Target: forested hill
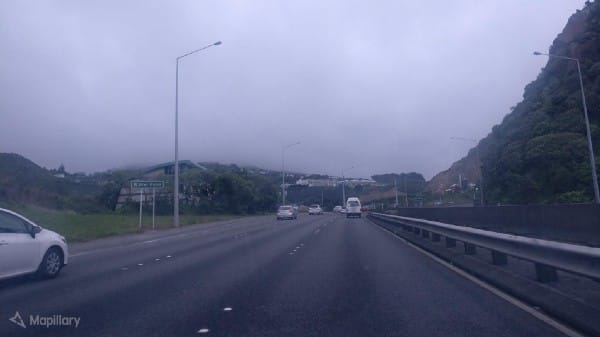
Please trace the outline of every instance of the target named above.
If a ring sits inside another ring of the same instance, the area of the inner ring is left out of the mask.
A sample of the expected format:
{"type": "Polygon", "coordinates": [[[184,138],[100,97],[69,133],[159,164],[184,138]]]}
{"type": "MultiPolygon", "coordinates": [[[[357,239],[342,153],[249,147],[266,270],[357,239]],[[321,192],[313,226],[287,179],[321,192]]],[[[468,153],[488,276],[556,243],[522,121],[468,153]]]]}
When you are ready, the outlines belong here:
{"type": "MultiPolygon", "coordinates": [[[[581,94],[576,61],[550,58],[536,79],[525,87],[522,101],[515,105],[499,125],[494,126],[491,133],[478,144],[482,160],[482,175],[487,204],[521,204],[587,202],[593,201],[592,183],[581,94]]],[[[600,1],[586,2],[585,7],[571,16],[563,31],[556,37],[549,51],[539,50],[544,53],[580,59],[581,67],[596,158],[596,166],[600,167],[600,54],[600,1]]],[[[523,57],[548,57],[544,56],[525,56],[523,57]]]]}
{"type": "Polygon", "coordinates": [[[41,167],[30,160],[18,154],[12,153],[0,153],[0,207],[8,207],[17,204],[33,204],[55,209],[70,208],[98,209],[97,201],[94,195],[100,193],[101,187],[97,184],[89,183],[85,176],[71,175],[65,172],[62,166],[58,169],[51,170],[41,167]]]}
{"type": "MultiPolygon", "coordinates": [[[[0,201],[4,204],[17,200],[37,200],[42,197],[40,191],[44,189],[46,185],[53,184],[54,178],[51,173],[26,158],[14,153],[0,153],[0,201]]],[[[51,196],[43,196],[44,198],[51,196]]]]}
{"type": "MultiPolygon", "coordinates": [[[[12,208],[27,205],[34,205],[55,210],[67,210],[82,213],[110,212],[115,210],[122,187],[128,187],[131,180],[138,179],[166,180],[165,192],[170,193],[172,177],[157,171],[150,173],[144,168],[112,170],[90,174],[66,172],[62,165],[57,169],[47,169],[18,154],[12,153],[0,153],[0,207],[12,208]]],[[[198,214],[219,213],[251,213],[271,211],[275,208],[278,197],[277,184],[280,178],[279,173],[255,168],[251,169],[241,168],[235,165],[225,165],[217,163],[203,163],[197,167],[185,170],[181,175],[182,192],[185,196],[181,209],[182,213],[198,214]]],[[[172,198],[166,197],[156,201],[157,213],[162,214],[172,214],[172,198]]],[[[124,207],[121,212],[136,211],[136,206],[132,208],[124,207]]]]}

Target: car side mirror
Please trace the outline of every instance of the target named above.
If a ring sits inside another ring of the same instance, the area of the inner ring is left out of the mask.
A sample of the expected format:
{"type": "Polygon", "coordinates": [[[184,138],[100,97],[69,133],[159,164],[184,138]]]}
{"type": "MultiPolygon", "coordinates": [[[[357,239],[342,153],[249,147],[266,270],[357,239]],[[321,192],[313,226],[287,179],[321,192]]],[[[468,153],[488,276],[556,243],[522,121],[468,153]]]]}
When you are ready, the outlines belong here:
{"type": "Polygon", "coordinates": [[[30,231],[31,237],[34,238],[35,238],[36,234],[41,232],[41,228],[37,226],[32,226],[31,230],[30,231]]]}

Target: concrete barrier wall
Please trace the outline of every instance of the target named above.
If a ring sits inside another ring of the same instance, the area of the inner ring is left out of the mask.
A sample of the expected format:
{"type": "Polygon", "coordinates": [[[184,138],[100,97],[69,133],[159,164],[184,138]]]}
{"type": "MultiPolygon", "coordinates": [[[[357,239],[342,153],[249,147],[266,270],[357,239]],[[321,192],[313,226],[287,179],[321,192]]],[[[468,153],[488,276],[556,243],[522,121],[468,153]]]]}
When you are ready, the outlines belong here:
{"type": "Polygon", "coordinates": [[[600,247],[600,206],[592,204],[578,204],[576,205],[545,205],[523,206],[497,206],[475,207],[417,208],[402,208],[391,211],[388,213],[402,216],[418,218],[490,230],[498,232],[508,233],[551,240],[562,241],[600,247]]]}

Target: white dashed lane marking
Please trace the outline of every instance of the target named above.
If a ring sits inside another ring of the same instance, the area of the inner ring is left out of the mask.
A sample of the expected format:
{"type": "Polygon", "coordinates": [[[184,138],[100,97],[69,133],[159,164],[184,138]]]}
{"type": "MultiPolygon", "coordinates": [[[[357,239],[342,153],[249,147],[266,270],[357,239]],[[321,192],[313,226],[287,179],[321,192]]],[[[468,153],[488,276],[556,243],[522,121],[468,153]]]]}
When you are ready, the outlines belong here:
{"type": "MultiPolygon", "coordinates": [[[[125,271],[129,270],[129,267],[121,267],[120,270],[125,271]]],[[[136,265],[140,267],[145,265],[143,264],[145,263],[137,263],[136,265]]],[[[157,261],[161,261],[161,258],[154,258],[154,261],[159,262],[157,261]]],[[[168,259],[172,258],[171,254],[164,257],[168,259]]]]}
{"type": "Polygon", "coordinates": [[[292,250],[292,251],[287,254],[291,255],[295,255],[293,254],[298,253],[299,249],[301,249],[304,245],[303,243],[299,243],[298,246],[297,246],[293,249],[292,250]]]}
{"type": "Polygon", "coordinates": [[[210,330],[207,328],[201,328],[203,329],[199,329],[198,332],[199,333],[204,334],[209,332],[210,330]]]}

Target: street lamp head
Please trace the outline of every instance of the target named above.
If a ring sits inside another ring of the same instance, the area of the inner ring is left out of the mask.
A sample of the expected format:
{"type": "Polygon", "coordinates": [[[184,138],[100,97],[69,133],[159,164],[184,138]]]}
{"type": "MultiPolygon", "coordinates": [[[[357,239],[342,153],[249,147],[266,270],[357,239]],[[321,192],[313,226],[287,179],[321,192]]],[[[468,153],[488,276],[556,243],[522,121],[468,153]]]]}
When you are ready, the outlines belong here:
{"type": "Polygon", "coordinates": [[[220,41],[215,42],[213,45],[216,46],[220,45],[223,43],[220,41]]]}
{"type": "Polygon", "coordinates": [[[543,54],[537,51],[535,51],[534,50],[533,55],[541,55],[543,54]]]}

